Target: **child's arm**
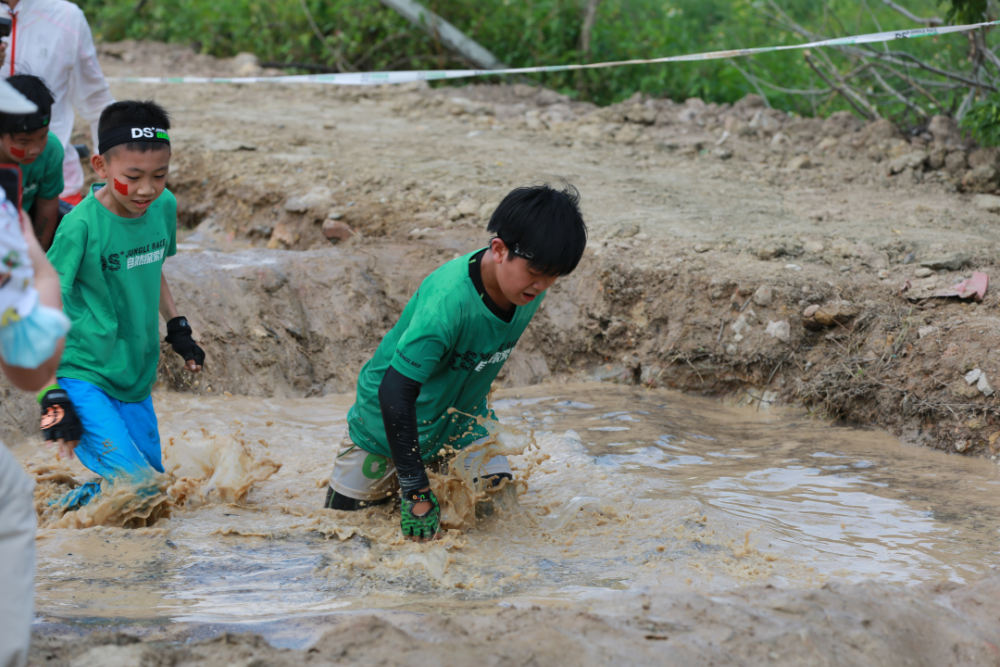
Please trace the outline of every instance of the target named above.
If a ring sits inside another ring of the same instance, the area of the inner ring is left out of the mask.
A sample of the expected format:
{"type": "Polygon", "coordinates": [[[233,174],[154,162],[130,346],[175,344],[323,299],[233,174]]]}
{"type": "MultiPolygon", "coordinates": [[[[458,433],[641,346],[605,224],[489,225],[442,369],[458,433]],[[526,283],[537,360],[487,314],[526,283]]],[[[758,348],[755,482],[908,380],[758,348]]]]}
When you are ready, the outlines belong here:
{"type": "MultiPolygon", "coordinates": [[[[28,248],[28,253],[35,276],[35,288],[38,293],[39,304],[58,310],[62,310],[61,290],[58,276],[39,244],[32,230],[31,222],[27,214],[21,210],[21,229],[28,248]]],[[[61,357],[64,343],[60,340],[53,355],[37,368],[25,368],[6,365],[0,356],[0,367],[5,375],[18,389],[37,392],[44,387],[55,383],[55,373],[61,357]]]]}
{"type": "Polygon", "coordinates": [[[167,323],[167,334],[166,341],[172,345],[173,349],[185,359],[185,368],[193,373],[199,372],[202,368],[206,354],[194,341],[192,337],[193,332],[186,318],[179,316],[168,284],[165,275],[161,274],[161,283],[159,311],[161,315],[167,323]]]}
{"type": "Polygon", "coordinates": [[[420,452],[416,405],[422,384],[405,376],[390,365],[379,387],[378,397],[388,442],[399,480],[404,507],[403,520],[403,532],[417,542],[437,537],[440,513],[431,500],[422,500],[431,497],[429,482],[420,452]]]}

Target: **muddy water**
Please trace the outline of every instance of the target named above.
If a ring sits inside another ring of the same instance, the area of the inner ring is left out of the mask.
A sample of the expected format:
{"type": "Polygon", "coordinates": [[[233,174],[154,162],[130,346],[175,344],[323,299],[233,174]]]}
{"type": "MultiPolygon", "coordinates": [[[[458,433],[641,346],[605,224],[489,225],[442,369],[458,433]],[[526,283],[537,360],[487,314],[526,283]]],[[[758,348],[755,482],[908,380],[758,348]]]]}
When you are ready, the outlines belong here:
{"type": "MultiPolygon", "coordinates": [[[[350,396],[287,400],[160,394],[154,397],[167,450],[187,442],[203,445],[236,434],[282,467],[253,488],[243,503],[235,505],[209,495],[150,528],[44,529],[38,536],[37,612],[42,625],[126,625],[178,636],[198,636],[232,626],[262,631],[276,645],[303,646],[319,636],[312,624],[330,614],[376,609],[392,614],[437,610],[489,612],[501,605],[549,604],[656,585],[713,590],[756,583],[810,588],[833,578],[910,583],[929,580],[969,581],[998,562],[1000,517],[1000,466],[904,445],[882,433],[834,427],[792,411],[732,407],[664,391],[584,383],[499,393],[494,404],[503,422],[533,433],[537,444],[511,462],[528,487],[516,501],[481,505],[477,527],[422,546],[398,538],[398,516],[388,506],[354,514],[320,510],[334,453],[343,433],[350,396]]],[[[25,464],[49,457],[25,444],[14,451],[25,464]]]]}

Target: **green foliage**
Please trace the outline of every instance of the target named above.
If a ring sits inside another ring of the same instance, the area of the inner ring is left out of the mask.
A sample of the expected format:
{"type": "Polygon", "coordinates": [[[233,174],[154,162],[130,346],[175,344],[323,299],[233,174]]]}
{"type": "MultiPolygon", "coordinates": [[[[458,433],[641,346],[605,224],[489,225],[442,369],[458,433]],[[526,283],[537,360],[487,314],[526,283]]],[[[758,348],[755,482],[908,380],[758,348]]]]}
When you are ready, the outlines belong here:
{"type": "MultiPolygon", "coordinates": [[[[299,0],[145,0],[75,0],[84,8],[99,40],[148,39],[191,44],[201,52],[223,57],[250,50],[263,62],[306,63],[333,71],[454,68],[467,66],[438,43],[375,0],[305,0],[324,39],[317,38],[299,0]]],[[[586,0],[426,0],[425,4],[512,66],[552,65],[648,58],[759,46],[797,44],[804,40],[768,18],[772,6],[765,0],[602,0],[587,55],[579,47],[586,0]]],[[[682,100],[693,96],[720,103],[735,101],[752,92],[763,92],[773,106],[804,114],[827,113],[848,107],[838,95],[792,95],[750,81],[728,61],[717,60],[557,73],[536,77],[540,82],[574,96],[604,104],[623,100],[637,91],[682,100]]],[[[912,27],[911,23],[879,2],[855,0],[775,0],[793,20],[818,34],[833,36],[912,27]]],[[[828,88],[804,62],[802,51],[787,51],[740,59],[737,64],[746,72],[783,88],[809,90],[828,88]]],[[[896,42],[892,49],[908,50],[934,66],[962,68],[967,49],[963,35],[896,42]]],[[[920,121],[890,93],[878,87],[867,92],[884,115],[920,121]]],[[[908,9],[928,17],[937,10],[937,0],[907,0],[908,9]]],[[[826,52],[842,73],[858,64],[837,51],[826,52]]],[[[936,95],[947,111],[956,109],[961,96],[944,91],[936,95]]],[[[960,12],[986,0],[950,0],[960,12]]]]}
{"type": "Polygon", "coordinates": [[[974,105],[962,120],[961,125],[979,145],[987,147],[1000,146],[1000,97],[994,96],[985,99],[974,105]]]}
{"type": "Polygon", "coordinates": [[[939,5],[944,5],[949,7],[946,16],[946,22],[964,25],[978,23],[987,20],[988,4],[988,0],[939,0],[939,5]]]}

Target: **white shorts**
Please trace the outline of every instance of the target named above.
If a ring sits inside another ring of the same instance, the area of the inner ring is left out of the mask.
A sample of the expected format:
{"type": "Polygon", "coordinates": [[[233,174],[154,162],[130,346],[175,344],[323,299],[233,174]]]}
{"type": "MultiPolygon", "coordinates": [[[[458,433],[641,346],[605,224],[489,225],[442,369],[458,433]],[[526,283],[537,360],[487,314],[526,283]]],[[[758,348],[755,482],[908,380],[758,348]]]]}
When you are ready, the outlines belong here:
{"type": "MultiPolygon", "coordinates": [[[[330,486],[336,492],[344,496],[358,500],[370,502],[381,500],[396,494],[399,488],[395,466],[391,458],[367,452],[353,443],[346,435],[341,444],[330,479],[330,486]]],[[[464,466],[466,470],[481,468],[480,474],[485,477],[502,474],[513,475],[506,456],[497,456],[481,465],[484,452],[475,452],[464,459],[464,466]]],[[[484,439],[472,444],[481,443],[484,439]]]]}

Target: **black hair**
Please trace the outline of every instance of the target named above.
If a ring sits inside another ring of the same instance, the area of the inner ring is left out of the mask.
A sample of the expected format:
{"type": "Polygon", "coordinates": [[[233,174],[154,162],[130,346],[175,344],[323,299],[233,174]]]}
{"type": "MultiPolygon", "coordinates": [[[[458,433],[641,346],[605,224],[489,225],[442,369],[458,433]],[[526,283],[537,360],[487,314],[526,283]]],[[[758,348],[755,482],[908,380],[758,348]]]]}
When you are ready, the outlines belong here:
{"type": "MultiPolygon", "coordinates": [[[[103,110],[98,125],[98,135],[100,136],[110,130],[125,127],[132,127],[143,126],[154,127],[166,131],[170,129],[170,115],[160,104],[152,100],[125,100],[112,103],[103,110]]],[[[143,141],[133,141],[115,146],[104,154],[104,158],[112,155],[119,149],[143,153],[149,151],[162,149],[170,146],[161,142],[143,141]]]]}
{"type": "Polygon", "coordinates": [[[14,114],[0,113],[0,135],[11,135],[18,133],[33,132],[50,124],[51,116],[51,109],[54,102],[54,96],[42,79],[34,75],[18,74],[7,78],[8,83],[37,106],[37,111],[30,114],[14,114]]]}
{"type": "Polygon", "coordinates": [[[516,188],[504,198],[491,217],[487,230],[502,240],[513,255],[525,258],[531,267],[548,275],[566,276],[577,267],[587,244],[587,229],[579,208],[579,192],[571,185],[564,182],[564,188],[560,191],[546,184],[516,188]]]}

